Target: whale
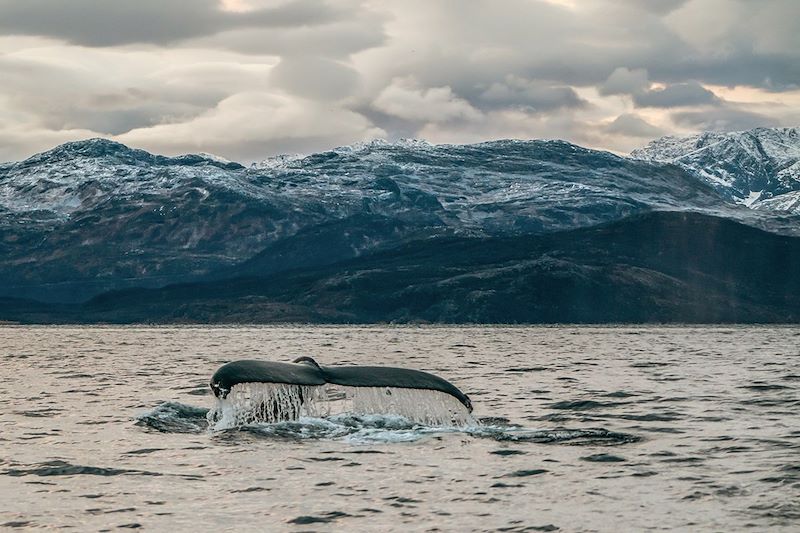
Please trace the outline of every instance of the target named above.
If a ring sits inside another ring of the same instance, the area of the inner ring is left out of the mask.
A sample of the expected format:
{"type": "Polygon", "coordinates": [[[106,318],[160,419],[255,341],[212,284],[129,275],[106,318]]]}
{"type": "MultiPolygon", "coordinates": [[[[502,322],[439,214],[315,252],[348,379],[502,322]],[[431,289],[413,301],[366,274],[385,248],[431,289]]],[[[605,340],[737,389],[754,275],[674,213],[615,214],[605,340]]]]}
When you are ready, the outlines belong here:
{"type": "Polygon", "coordinates": [[[210,386],[215,396],[224,400],[235,385],[246,383],[270,383],[305,386],[319,386],[327,384],[354,387],[390,387],[408,389],[422,389],[442,392],[456,398],[471,414],[473,407],[470,398],[450,382],[436,375],[419,370],[384,366],[321,366],[312,357],[302,356],[289,363],[257,360],[240,360],[227,363],[221,366],[211,377],[210,386]]]}

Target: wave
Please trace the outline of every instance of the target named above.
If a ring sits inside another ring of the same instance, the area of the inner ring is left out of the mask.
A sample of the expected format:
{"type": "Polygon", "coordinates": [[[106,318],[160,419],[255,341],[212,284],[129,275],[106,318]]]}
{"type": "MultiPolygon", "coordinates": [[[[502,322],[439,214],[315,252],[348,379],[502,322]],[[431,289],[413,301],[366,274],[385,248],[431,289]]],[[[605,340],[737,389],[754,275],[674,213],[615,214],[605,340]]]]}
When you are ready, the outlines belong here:
{"type": "Polygon", "coordinates": [[[165,402],[141,414],[136,417],[136,425],[164,433],[202,433],[208,429],[207,415],[210,409],[183,404],[178,402],[165,402]]]}

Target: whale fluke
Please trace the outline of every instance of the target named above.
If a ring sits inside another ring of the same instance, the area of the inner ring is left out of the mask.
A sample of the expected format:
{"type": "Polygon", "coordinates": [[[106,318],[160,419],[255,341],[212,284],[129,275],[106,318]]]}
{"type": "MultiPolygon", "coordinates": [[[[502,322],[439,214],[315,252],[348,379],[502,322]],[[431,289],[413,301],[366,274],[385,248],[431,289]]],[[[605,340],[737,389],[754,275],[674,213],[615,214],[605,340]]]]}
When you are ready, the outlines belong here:
{"type": "Polygon", "coordinates": [[[217,398],[225,399],[235,385],[246,383],[268,383],[304,386],[317,386],[329,384],[351,387],[386,387],[402,389],[418,389],[438,391],[454,397],[471,412],[473,408],[469,397],[448,381],[436,375],[417,370],[382,366],[359,366],[321,367],[313,358],[304,356],[297,359],[292,363],[243,360],[228,363],[219,368],[212,377],[209,385],[217,398]]]}

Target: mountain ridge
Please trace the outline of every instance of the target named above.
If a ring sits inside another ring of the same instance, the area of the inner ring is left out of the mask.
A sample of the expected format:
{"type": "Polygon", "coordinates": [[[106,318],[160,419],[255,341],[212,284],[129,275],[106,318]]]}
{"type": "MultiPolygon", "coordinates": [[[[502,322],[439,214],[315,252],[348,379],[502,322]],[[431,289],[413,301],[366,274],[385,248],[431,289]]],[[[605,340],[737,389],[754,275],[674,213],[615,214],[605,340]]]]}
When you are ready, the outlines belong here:
{"type": "Polygon", "coordinates": [[[177,323],[284,322],[289,321],[351,323],[392,322],[487,323],[628,322],[695,323],[718,322],[796,322],[800,317],[800,238],[772,234],[731,220],[696,213],[653,212],[601,225],[553,234],[482,238],[448,237],[409,242],[399,247],[333,264],[281,272],[265,277],[248,277],[175,285],[157,289],[129,289],[102,294],[79,306],[62,308],[50,314],[28,301],[28,311],[0,313],[0,319],[132,323],[142,322],[177,323]]]}
{"type": "MultiPolygon", "coordinates": [[[[735,247],[753,248],[753,257],[763,257],[763,248],[786,235],[800,235],[800,190],[770,174],[762,182],[784,184],[745,207],[736,195],[741,182],[710,180],[685,161],[706,161],[696,154],[723,148],[727,159],[713,160],[729,174],[742,162],[743,173],[793,169],[794,148],[773,140],[793,135],[791,130],[752,131],[740,135],[708,134],[693,140],[654,140],[647,158],[623,157],[559,141],[498,140],[466,145],[438,145],[416,140],[361,143],[305,156],[279,156],[248,167],[210,155],[159,156],[101,138],[69,143],[17,163],[0,165],[0,296],[8,306],[48,317],[47,304],[66,317],[78,308],[100,320],[107,320],[79,302],[96,302],[128,290],[135,295],[193,284],[206,292],[217,283],[242,286],[243,280],[256,279],[255,294],[240,296],[241,309],[220,304],[234,317],[260,319],[335,320],[524,321],[525,317],[487,310],[489,291],[504,293],[504,301],[522,301],[524,291],[543,291],[572,310],[548,311],[541,305],[526,308],[531,321],[604,319],[576,301],[576,286],[592,299],[618,300],[613,288],[630,299],[631,316],[605,308],[609,318],[676,320],[667,309],[680,310],[695,320],[706,299],[726,311],[702,316],[724,320],[745,316],[726,308],[725,266],[711,261],[698,265],[705,283],[697,284],[684,271],[675,279],[662,252],[682,240],[681,230],[716,236],[709,228],[736,227],[727,234],[723,252],[729,260],[744,264],[751,260],[735,247]],[[431,293],[451,307],[370,315],[368,308],[340,304],[392,290],[412,301],[430,301],[431,293]],[[297,272],[318,275],[318,297],[295,287],[295,295],[259,296],[267,279],[290,287],[297,272]],[[423,278],[435,274],[444,285],[455,287],[453,295],[426,288],[428,296],[404,292],[395,285],[411,269],[423,278]],[[460,242],[451,252],[474,266],[458,275],[478,287],[473,294],[449,279],[439,249],[460,242]],[[541,257],[502,266],[493,265],[481,247],[501,255],[535,240],[541,257]],[[342,270],[351,265],[379,261],[395,256],[390,275],[376,277],[368,269],[351,279],[342,270]],[[649,237],[634,225],[660,216],[674,221],[649,237]],[[693,308],[681,307],[666,287],[695,291],[693,308]],[[354,293],[328,290],[342,280],[374,280],[354,293]],[[633,240],[614,241],[603,230],[621,223],[633,240]],[[430,265],[414,264],[414,254],[427,248],[430,265]],[[615,255],[623,246],[637,261],[633,266],[615,255]],[[582,230],[597,238],[569,248],[582,230]],[[479,288],[498,280],[517,291],[479,288]],[[749,162],[761,153],[773,158],[754,167],[749,162]],[[656,315],[635,303],[648,297],[656,315]],[[472,316],[458,306],[477,305],[472,316]],[[766,139],[754,149],[750,136],[766,139]],[[568,281],[552,273],[563,269],[568,281]],[[656,237],[659,249],[646,241],[656,237]],[[701,143],[700,153],[688,149],[701,143]]],[[[754,281],[736,274],[750,293],[730,297],[759,320],[796,319],[791,302],[769,288],[777,282],[753,272],[754,281]]],[[[163,320],[204,320],[182,302],[173,315],[159,311],[163,320]]],[[[691,244],[698,258],[717,246],[713,239],[691,244]]],[[[203,315],[210,321],[221,321],[214,303],[203,315]]],[[[749,186],[759,184],[751,173],[741,179],[749,186]]]]}
{"type": "Polygon", "coordinates": [[[155,286],[200,278],[246,261],[270,246],[312,233],[312,228],[338,224],[352,239],[338,248],[336,260],[426,234],[500,235],[547,232],[597,224],[653,209],[732,210],[730,216],[756,216],[721,204],[716,192],[680,169],[635,161],[557,141],[498,141],[469,145],[433,145],[417,142],[364,144],[282,161],[267,168],[247,168],[198,156],[160,157],[110,141],[91,140],[67,144],[0,169],[0,272],[6,282],[0,286],[0,295],[59,301],[77,301],[108,290],[129,286],[155,286]],[[346,229],[346,220],[385,219],[398,230],[369,241],[358,235],[359,228],[346,229]]]}
{"type": "MultiPolygon", "coordinates": [[[[757,128],[737,132],[705,132],[685,137],[669,136],[654,140],[644,147],[633,151],[630,156],[637,159],[676,164],[691,172],[727,197],[755,209],[771,209],[769,201],[787,194],[796,195],[800,190],[800,128],[757,128]]],[[[793,202],[772,207],[790,211],[797,209],[793,202]]]]}

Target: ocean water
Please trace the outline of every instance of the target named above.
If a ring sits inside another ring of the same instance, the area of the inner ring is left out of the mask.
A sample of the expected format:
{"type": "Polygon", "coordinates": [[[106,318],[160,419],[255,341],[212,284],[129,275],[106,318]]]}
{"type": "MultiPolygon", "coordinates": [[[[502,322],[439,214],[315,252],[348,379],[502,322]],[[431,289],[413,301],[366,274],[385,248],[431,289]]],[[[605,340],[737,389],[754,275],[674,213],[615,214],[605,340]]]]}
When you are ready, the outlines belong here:
{"type": "Polygon", "coordinates": [[[4,378],[0,382],[0,526],[88,531],[133,528],[156,531],[346,530],[355,531],[634,531],[651,530],[722,531],[800,531],[800,327],[316,327],[0,327],[0,357],[4,378]],[[208,430],[205,414],[215,401],[206,383],[219,364],[244,357],[283,361],[310,354],[322,364],[383,364],[429,370],[453,382],[471,397],[479,424],[463,428],[423,427],[397,417],[346,415],[217,431],[208,430]]]}

